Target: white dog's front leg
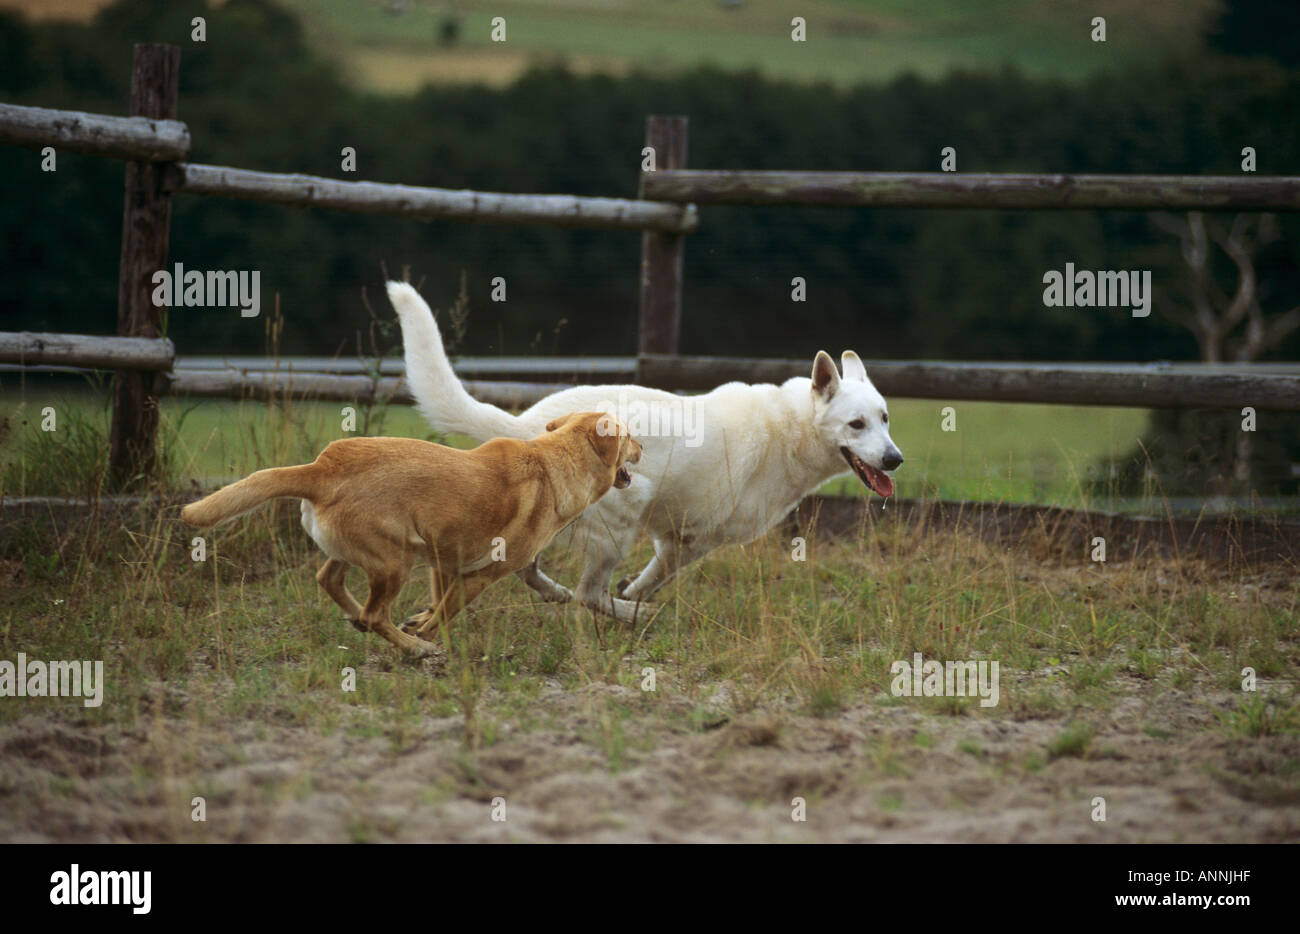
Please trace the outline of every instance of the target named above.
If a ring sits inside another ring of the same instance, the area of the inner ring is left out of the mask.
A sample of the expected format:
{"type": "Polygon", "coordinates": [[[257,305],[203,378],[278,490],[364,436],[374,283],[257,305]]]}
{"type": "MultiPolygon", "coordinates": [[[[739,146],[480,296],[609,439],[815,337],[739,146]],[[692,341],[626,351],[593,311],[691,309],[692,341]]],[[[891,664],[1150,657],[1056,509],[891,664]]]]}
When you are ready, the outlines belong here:
{"type": "Polygon", "coordinates": [[[550,602],[570,602],[573,598],[573,593],[566,587],[560,584],[541,571],[536,560],[526,567],[516,572],[516,576],[522,580],[544,600],[550,602]]]}
{"type": "Polygon", "coordinates": [[[627,546],[635,533],[619,529],[620,535],[591,535],[586,542],[586,563],[576,594],[578,601],[588,608],[623,622],[634,622],[639,618],[643,620],[649,619],[658,608],[648,604],[614,598],[610,592],[611,580],[615,569],[624,556],[627,546]]]}
{"type": "Polygon", "coordinates": [[[683,568],[698,560],[712,550],[712,546],[701,545],[695,538],[682,539],[671,538],[655,540],[656,554],[634,581],[622,590],[620,596],[629,601],[648,600],[683,568]]]}
{"type": "Polygon", "coordinates": [[[657,553],[640,573],[630,581],[621,582],[619,589],[619,596],[633,601],[647,598],[665,584],[671,575],[667,572],[666,565],[661,556],[657,553]]]}

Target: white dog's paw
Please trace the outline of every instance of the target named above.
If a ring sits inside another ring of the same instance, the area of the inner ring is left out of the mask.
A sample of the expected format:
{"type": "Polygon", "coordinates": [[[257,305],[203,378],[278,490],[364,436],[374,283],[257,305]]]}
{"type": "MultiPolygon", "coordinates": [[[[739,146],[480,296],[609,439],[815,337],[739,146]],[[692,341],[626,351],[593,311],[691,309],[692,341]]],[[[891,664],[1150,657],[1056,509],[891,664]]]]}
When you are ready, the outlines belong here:
{"type": "Polygon", "coordinates": [[[579,596],[582,604],[592,610],[614,618],[621,622],[631,623],[648,621],[658,612],[659,606],[656,604],[618,599],[606,594],[591,596],[579,596]]]}
{"type": "Polygon", "coordinates": [[[621,621],[632,623],[641,622],[647,622],[655,616],[660,608],[659,604],[639,601],[615,599],[614,602],[617,618],[621,621]]]}
{"type": "Polygon", "coordinates": [[[552,585],[543,589],[539,589],[535,591],[543,601],[559,603],[571,602],[574,598],[574,594],[568,587],[552,582],[552,585]]]}

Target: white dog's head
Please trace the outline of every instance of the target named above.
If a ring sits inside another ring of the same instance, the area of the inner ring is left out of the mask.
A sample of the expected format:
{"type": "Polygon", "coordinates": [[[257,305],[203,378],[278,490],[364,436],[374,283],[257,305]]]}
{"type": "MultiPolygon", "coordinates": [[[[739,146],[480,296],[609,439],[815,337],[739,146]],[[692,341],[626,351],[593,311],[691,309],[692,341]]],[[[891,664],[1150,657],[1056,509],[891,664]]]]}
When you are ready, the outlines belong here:
{"type": "Polygon", "coordinates": [[[815,429],[828,447],[833,446],[863,483],[883,497],[894,494],[893,482],[886,472],[894,470],[903,463],[903,456],[890,437],[886,402],[869,380],[864,366],[855,352],[848,350],[842,354],[843,379],[826,351],[819,351],[814,362],[812,374],[812,391],[815,429]]]}

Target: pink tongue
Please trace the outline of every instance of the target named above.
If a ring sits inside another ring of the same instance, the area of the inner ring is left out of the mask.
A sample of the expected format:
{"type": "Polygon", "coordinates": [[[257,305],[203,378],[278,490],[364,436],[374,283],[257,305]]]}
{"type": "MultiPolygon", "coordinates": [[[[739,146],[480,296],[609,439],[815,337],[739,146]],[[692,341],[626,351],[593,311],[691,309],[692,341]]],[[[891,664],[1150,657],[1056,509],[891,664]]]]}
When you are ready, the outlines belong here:
{"type": "Polygon", "coordinates": [[[870,480],[872,488],[880,495],[887,498],[893,495],[894,491],[892,480],[889,476],[881,471],[875,469],[868,465],[864,465],[866,473],[870,480]]]}

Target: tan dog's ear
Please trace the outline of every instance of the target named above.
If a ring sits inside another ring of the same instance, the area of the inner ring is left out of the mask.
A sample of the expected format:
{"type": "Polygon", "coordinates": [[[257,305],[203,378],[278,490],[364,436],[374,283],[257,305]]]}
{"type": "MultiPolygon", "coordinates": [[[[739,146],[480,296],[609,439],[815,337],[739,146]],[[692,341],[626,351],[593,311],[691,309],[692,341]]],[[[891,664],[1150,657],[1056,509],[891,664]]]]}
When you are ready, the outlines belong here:
{"type": "Polygon", "coordinates": [[[589,438],[594,448],[605,464],[612,466],[618,463],[621,445],[620,434],[626,435],[626,430],[612,417],[606,414],[596,419],[588,431],[589,438]]]}
{"type": "Polygon", "coordinates": [[[572,413],[551,420],[545,427],[546,432],[554,431],[568,423],[573,417],[572,413]]]}

